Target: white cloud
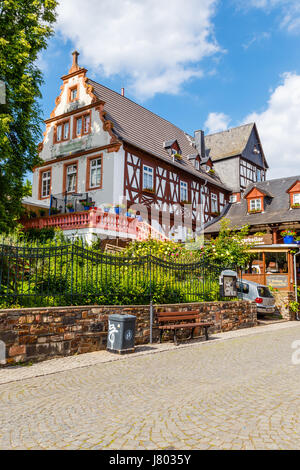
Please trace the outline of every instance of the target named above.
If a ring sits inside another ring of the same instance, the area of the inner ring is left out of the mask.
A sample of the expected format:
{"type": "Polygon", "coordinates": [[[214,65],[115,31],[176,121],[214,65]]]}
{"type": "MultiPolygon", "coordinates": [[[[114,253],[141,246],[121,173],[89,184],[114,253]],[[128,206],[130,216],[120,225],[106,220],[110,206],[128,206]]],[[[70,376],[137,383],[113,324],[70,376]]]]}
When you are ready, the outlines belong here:
{"type": "Polygon", "coordinates": [[[254,33],[249,41],[241,45],[246,50],[255,43],[260,43],[263,41],[271,38],[271,34],[268,32],[264,32],[260,33],[254,33]]]}
{"type": "Polygon", "coordinates": [[[249,0],[245,3],[244,0],[237,0],[241,8],[247,9],[251,7],[263,9],[268,12],[275,9],[278,9],[280,14],[280,24],[282,28],[286,29],[290,32],[300,32],[300,4],[299,0],[249,0]]]}
{"type": "Polygon", "coordinates": [[[210,134],[222,131],[227,130],[230,122],[231,120],[229,116],[223,113],[217,113],[211,112],[208,116],[206,121],[204,125],[206,130],[208,134],[210,134]]]}
{"type": "Polygon", "coordinates": [[[129,77],[131,91],[140,98],[148,98],[157,93],[178,93],[185,82],[195,77],[201,77],[203,73],[200,66],[201,59],[221,51],[214,37],[212,20],[218,0],[180,0],[165,1],[157,0],[111,0],[107,2],[96,0],[63,0],[59,3],[57,28],[64,38],[71,40],[76,48],[81,52],[81,63],[106,76],[119,75],[129,77]]]}
{"type": "Polygon", "coordinates": [[[271,94],[266,110],[260,113],[256,112],[249,115],[245,118],[244,122],[256,122],[261,139],[263,148],[270,168],[268,175],[269,179],[300,174],[300,75],[293,73],[285,73],[282,78],[282,84],[277,87],[271,94]]]}

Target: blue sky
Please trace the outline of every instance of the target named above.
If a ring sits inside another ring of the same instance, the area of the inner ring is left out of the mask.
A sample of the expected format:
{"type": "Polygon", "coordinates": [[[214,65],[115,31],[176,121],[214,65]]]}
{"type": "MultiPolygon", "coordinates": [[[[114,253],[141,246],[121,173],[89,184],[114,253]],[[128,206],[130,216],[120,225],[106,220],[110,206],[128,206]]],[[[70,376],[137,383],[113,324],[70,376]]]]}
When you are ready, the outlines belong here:
{"type": "Polygon", "coordinates": [[[79,64],[88,68],[90,77],[117,91],[124,87],[127,96],[172,122],[191,134],[197,129],[202,128],[208,133],[226,129],[252,120],[256,121],[270,169],[269,178],[300,174],[300,2],[296,0],[248,0],[246,9],[242,0],[173,0],[164,3],[158,0],[112,0],[108,3],[101,0],[63,0],[58,7],[58,21],[55,34],[39,61],[45,76],[42,105],[45,118],[49,117],[61,84],[60,77],[68,71],[71,63],[71,52],[76,48],[80,53],[79,64]]]}

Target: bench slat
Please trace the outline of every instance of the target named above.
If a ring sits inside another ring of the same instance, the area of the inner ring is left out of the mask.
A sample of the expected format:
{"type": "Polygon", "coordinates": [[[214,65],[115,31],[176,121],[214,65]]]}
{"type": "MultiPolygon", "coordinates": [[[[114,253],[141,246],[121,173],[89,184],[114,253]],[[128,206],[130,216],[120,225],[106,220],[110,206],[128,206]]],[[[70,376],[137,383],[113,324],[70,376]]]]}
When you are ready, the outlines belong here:
{"type": "Polygon", "coordinates": [[[209,327],[213,325],[212,323],[187,323],[185,324],[175,324],[177,325],[171,324],[169,325],[159,326],[159,329],[176,329],[184,328],[203,327],[209,327]]]}
{"type": "Polygon", "coordinates": [[[200,320],[200,309],[195,311],[187,311],[165,312],[156,313],[156,318],[159,324],[160,336],[160,343],[162,338],[163,332],[165,330],[174,330],[174,341],[177,345],[176,330],[185,329],[191,329],[191,338],[193,338],[193,333],[196,327],[203,327],[205,330],[205,336],[208,341],[208,328],[214,324],[210,322],[204,322],[200,320]]]}
{"type": "Polygon", "coordinates": [[[167,317],[163,319],[161,319],[159,318],[158,320],[160,323],[165,322],[181,320],[183,321],[186,320],[194,320],[198,319],[198,315],[196,316],[181,316],[171,317],[167,317]]]}
{"type": "Polygon", "coordinates": [[[199,315],[199,311],[180,311],[178,312],[163,312],[157,313],[157,316],[160,317],[170,316],[185,315],[199,315]]]}

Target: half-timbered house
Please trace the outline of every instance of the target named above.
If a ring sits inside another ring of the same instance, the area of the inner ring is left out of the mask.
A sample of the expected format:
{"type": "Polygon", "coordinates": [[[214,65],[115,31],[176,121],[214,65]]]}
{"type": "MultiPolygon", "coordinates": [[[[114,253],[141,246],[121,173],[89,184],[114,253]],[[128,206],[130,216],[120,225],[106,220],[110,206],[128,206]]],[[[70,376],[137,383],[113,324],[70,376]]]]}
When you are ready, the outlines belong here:
{"type": "MultiPolygon", "coordinates": [[[[96,235],[102,236],[108,233],[113,234],[117,223],[116,219],[110,222],[96,219],[95,210],[104,212],[107,204],[117,205],[122,200],[139,214],[160,233],[164,230],[169,236],[174,231],[179,239],[185,236],[174,229],[179,226],[181,216],[190,217],[190,229],[196,231],[197,221],[206,222],[223,212],[232,192],[232,174],[228,175],[223,171],[212,144],[214,137],[208,136],[205,140],[203,131],[195,131],[194,136],[190,136],[181,129],[124,96],[124,90],[118,93],[88,78],[86,69],[78,65],[78,52],[73,52],[73,63],[69,73],[62,77],[61,91],[55,102],[55,107],[50,116],[45,122],[46,128],[43,141],[38,147],[42,164],[33,171],[33,200],[49,203],[49,216],[41,220],[27,221],[26,226],[36,227],[55,226],[61,227],[69,234],[80,230],[86,234],[91,228],[96,235]],[[87,214],[83,212],[85,207],[95,207],[87,214]]],[[[260,144],[252,142],[262,151],[260,144]]],[[[258,136],[254,126],[252,132],[258,136]]],[[[248,138],[253,139],[251,131],[248,138]]],[[[126,216],[122,223],[124,229],[126,216]]]]}

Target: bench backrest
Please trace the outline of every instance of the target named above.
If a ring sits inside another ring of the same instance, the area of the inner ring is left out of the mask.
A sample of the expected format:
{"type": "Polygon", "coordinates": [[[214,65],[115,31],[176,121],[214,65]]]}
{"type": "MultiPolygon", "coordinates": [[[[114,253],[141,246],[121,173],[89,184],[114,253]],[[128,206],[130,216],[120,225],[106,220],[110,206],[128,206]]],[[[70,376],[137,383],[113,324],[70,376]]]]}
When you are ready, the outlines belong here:
{"type": "Polygon", "coordinates": [[[178,312],[160,312],[156,314],[159,323],[167,322],[182,321],[186,321],[197,320],[199,317],[199,311],[182,311],[178,312]]]}

